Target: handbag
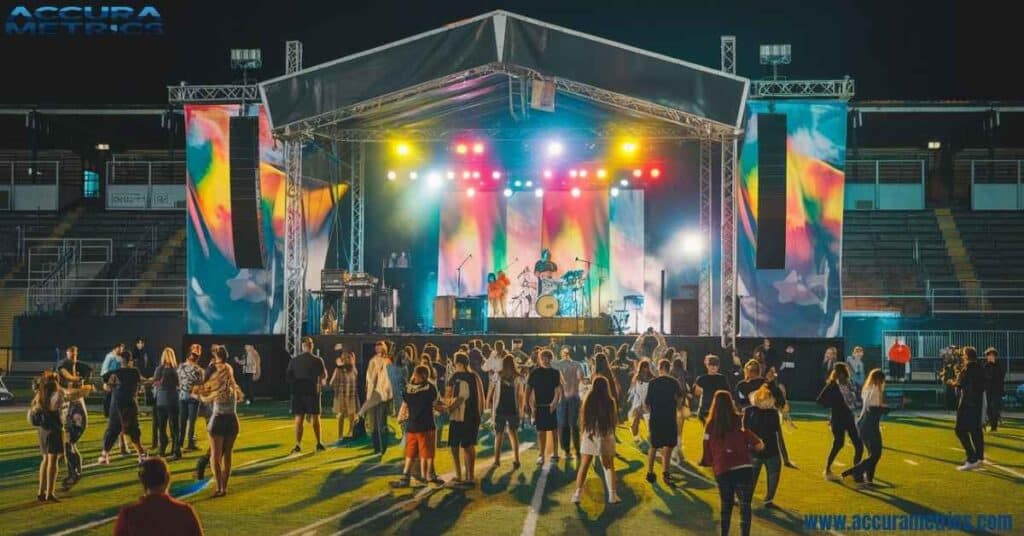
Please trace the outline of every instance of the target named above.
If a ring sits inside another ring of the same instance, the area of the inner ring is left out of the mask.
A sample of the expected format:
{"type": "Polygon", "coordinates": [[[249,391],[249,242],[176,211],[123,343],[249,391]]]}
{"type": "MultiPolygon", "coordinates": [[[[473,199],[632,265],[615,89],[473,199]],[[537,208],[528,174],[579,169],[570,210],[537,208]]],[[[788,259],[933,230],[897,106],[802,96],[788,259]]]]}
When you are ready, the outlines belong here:
{"type": "Polygon", "coordinates": [[[29,409],[27,413],[27,419],[30,425],[36,427],[40,427],[44,425],[46,421],[45,411],[41,407],[37,407],[33,405],[29,409]]]}

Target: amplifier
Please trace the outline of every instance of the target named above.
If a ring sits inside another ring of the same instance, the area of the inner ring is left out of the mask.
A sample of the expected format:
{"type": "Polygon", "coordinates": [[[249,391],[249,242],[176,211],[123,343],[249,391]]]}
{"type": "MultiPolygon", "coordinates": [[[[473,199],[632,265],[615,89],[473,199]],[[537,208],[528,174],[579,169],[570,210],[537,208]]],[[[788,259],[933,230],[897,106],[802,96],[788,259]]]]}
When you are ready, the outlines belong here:
{"type": "Polygon", "coordinates": [[[324,269],[321,273],[321,290],[329,292],[339,292],[344,290],[346,286],[345,278],[346,274],[346,271],[342,269],[324,269]]]}

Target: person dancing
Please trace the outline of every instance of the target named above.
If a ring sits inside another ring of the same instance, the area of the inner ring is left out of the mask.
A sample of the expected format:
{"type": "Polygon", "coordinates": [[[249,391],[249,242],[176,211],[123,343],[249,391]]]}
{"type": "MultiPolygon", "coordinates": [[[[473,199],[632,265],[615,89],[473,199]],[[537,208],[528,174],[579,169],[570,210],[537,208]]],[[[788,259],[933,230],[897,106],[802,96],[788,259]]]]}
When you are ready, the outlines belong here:
{"type": "Polygon", "coordinates": [[[157,428],[159,443],[159,453],[161,457],[165,456],[170,442],[172,455],[171,460],[177,460],[181,458],[181,447],[179,425],[178,375],[176,370],[177,362],[174,350],[167,346],[161,354],[160,361],[153,374],[155,405],[155,413],[153,417],[157,422],[157,428]],[[171,431],[168,438],[168,427],[171,431]]]}
{"type": "Polygon", "coordinates": [[[233,369],[227,362],[227,351],[215,351],[213,355],[211,365],[213,369],[212,374],[206,382],[193,388],[193,392],[203,403],[211,404],[211,415],[208,425],[208,431],[210,443],[210,455],[217,487],[212,497],[223,497],[227,492],[227,486],[231,471],[233,447],[239,432],[239,423],[236,412],[238,402],[244,399],[244,394],[236,382],[233,369]]]}
{"type": "Polygon", "coordinates": [[[59,502],[54,493],[59,461],[64,451],[63,433],[60,412],[65,400],[58,382],[58,377],[54,372],[44,371],[34,386],[35,392],[29,410],[29,420],[38,430],[39,445],[42,458],[39,468],[39,483],[37,499],[41,502],[59,502]]]}
{"type": "Polygon", "coordinates": [[[616,478],[614,468],[614,460],[616,452],[615,430],[618,422],[616,403],[610,392],[610,381],[603,376],[596,376],[582,404],[580,420],[581,436],[581,458],[576,479],[576,488],[571,499],[573,503],[578,503],[591,465],[595,457],[599,457],[603,468],[607,493],[607,503],[612,504],[622,502],[617,493],[616,478]]]}
{"type": "Polygon", "coordinates": [[[513,471],[520,468],[518,429],[520,425],[520,416],[522,409],[523,380],[517,372],[513,357],[509,354],[505,354],[501,361],[501,367],[496,380],[491,383],[488,399],[492,417],[492,426],[495,434],[494,453],[494,467],[499,467],[502,445],[505,434],[509,436],[513,458],[513,471]]]}
{"type": "MultiPolygon", "coordinates": [[[[853,465],[860,464],[863,453],[863,444],[857,430],[852,410],[857,406],[857,394],[853,385],[850,380],[849,369],[845,363],[840,362],[835,364],[825,386],[817,398],[817,403],[830,408],[830,426],[833,436],[833,443],[827,459],[824,475],[825,479],[832,481],[841,480],[830,470],[837,455],[844,445],[844,436],[848,435],[855,450],[853,465]]],[[[860,474],[854,474],[855,481],[861,483],[860,474]]]]}
{"type": "Polygon", "coordinates": [[[338,444],[353,437],[355,428],[356,415],[359,408],[358,404],[357,379],[358,371],[355,364],[355,357],[353,353],[348,351],[343,351],[336,359],[336,366],[331,377],[330,384],[333,391],[333,408],[336,417],[338,430],[338,444]],[[348,420],[348,433],[345,432],[345,424],[348,420]]]}
{"type": "Polygon", "coordinates": [[[701,465],[713,468],[718,487],[721,504],[721,535],[726,536],[729,532],[732,510],[738,497],[741,515],[740,531],[743,536],[749,536],[751,528],[751,505],[754,486],[752,453],[761,452],[765,447],[764,442],[752,432],[741,427],[741,416],[737,411],[731,394],[726,389],[715,392],[707,421],[705,425],[705,435],[701,465]]]}
{"type": "Polygon", "coordinates": [[[489,273],[487,277],[487,287],[488,305],[491,317],[507,317],[506,302],[509,287],[512,283],[503,271],[498,271],[497,274],[493,273],[489,273]]]}
{"type": "Polygon", "coordinates": [[[973,347],[969,346],[963,349],[963,356],[964,364],[954,384],[957,390],[959,397],[956,415],[955,432],[964,449],[967,458],[965,463],[956,468],[961,471],[973,470],[980,467],[984,456],[984,444],[982,411],[986,380],[984,371],[978,360],[977,350],[973,347]]]}
{"type": "Polygon", "coordinates": [[[862,396],[863,408],[857,422],[858,431],[869,454],[867,458],[842,473],[843,477],[859,474],[863,483],[862,488],[873,485],[875,470],[882,454],[882,440],[880,428],[880,421],[882,416],[887,409],[884,398],[885,382],[885,374],[879,367],[869,373],[862,390],[862,396]]]}
{"type": "Polygon", "coordinates": [[[69,489],[79,481],[82,475],[82,458],[77,446],[78,442],[84,434],[88,424],[88,414],[84,398],[94,389],[88,382],[93,369],[78,360],[78,346],[69,346],[66,351],[66,359],[57,367],[58,383],[63,386],[65,397],[65,404],[62,410],[65,436],[64,455],[69,471],[62,484],[64,490],[69,489]]]}
{"type": "Polygon", "coordinates": [[[139,410],[136,399],[142,382],[142,377],[134,365],[134,356],[126,350],[121,356],[121,367],[108,373],[104,380],[104,389],[112,392],[108,424],[104,433],[102,452],[98,463],[102,465],[109,465],[109,452],[118,440],[119,435],[123,434],[127,435],[131,444],[135,449],[140,463],[146,459],[147,455],[141,444],[141,431],[139,427],[138,416],[139,410]]]}

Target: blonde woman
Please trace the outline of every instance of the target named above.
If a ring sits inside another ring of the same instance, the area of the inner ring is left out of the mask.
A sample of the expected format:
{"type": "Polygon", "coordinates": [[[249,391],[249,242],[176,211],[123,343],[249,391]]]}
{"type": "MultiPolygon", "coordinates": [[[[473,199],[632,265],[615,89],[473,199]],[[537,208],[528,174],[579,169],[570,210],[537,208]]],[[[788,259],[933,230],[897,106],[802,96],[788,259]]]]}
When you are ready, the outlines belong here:
{"type": "Polygon", "coordinates": [[[214,350],[211,364],[212,372],[208,380],[200,386],[194,387],[194,392],[204,404],[211,404],[211,415],[208,425],[211,450],[210,454],[217,485],[213,497],[223,497],[227,492],[227,486],[231,471],[232,455],[234,444],[239,432],[239,423],[236,413],[237,403],[245,398],[235,380],[233,369],[227,362],[227,353],[222,346],[214,350]]]}
{"type": "Polygon", "coordinates": [[[181,440],[179,428],[179,411],[177,361],[174,350],[167,346],[161,354],[160,363],[154,371],[153,380],[153,387],[155,398],[155,417],[157,431],[159,438],[159,450],[160,456],[166,456],[168,444],[168,427],[170,431],[170,440],[172,453],[171,460],[181,459],[181,440]]]}
{"type": "Polygon", "coordinates": [[[877,367],[869,373],[862,391],[862,398],[863,408],[858,419],[857,426],[861,438],[868,451],[868,457],[858,464],[842,472],[843,476],[855,475],[859,474],[865,488],[873,485],[875,470],[881,456],[883,447],[880,426],[881,417],[888,409],[885,403],[885,373],[877,367]]]}

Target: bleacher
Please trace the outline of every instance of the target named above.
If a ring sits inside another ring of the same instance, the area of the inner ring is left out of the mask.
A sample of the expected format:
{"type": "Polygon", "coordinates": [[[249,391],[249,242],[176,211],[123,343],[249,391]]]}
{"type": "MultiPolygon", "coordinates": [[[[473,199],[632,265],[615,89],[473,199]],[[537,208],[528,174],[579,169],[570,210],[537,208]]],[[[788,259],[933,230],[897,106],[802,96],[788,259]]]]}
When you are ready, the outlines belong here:
{"type": "Polygon", "coordinates": [[[843,273],[844,297],[844,307],[849,310],[896,311],[910,315],[924,314],[928,309],[925,294],[928,280],[955,280],[942,235],[933,211],[888,211],[846,211],[844,218],[843,273]]]}
{"type": "Polygon", "coordinates": [[[979,280],[991,307],[1001,309],[1013,308],[1024,311],[1024,301],[1019,298],[1024,289],[1024,212],[1014,211],[993,211],[977,212],[964,210],[954,212],[954,217],[972,261],[979,280]]]}

